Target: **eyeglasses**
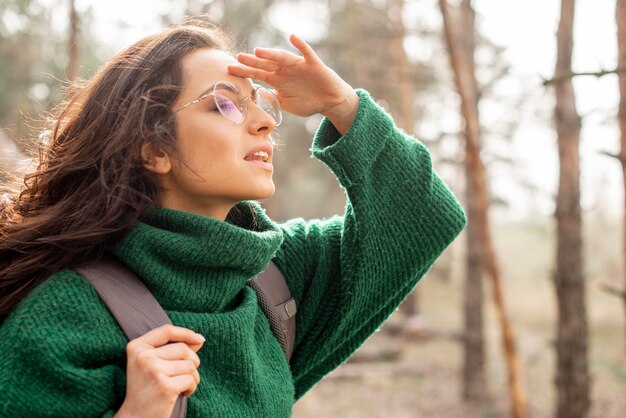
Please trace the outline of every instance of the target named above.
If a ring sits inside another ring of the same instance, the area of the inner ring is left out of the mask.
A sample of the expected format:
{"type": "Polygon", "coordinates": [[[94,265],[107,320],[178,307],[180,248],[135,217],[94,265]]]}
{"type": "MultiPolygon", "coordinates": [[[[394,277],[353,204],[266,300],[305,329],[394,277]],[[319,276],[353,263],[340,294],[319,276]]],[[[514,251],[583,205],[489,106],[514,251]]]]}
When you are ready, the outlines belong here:
{"type": "Polygon", "coordinates": [[[194,104],[202,101],[210,97],[214,97],[211,110],[217,109],[225,118],[237,124],[241,123],[245,120],[248,111],[248,107],[245,102],[250,99],[258,106],[273,118],[276,126],[279,126],[282,121],[282,115],[278,99],[271,91],[259,85],[254,84],[254,89],[251,95],[244,97],[235,85],[225,81],[220,81],[213,86],[213,90],[209,93],[201,95],[200,97],[174,110],[174,114],[194,104]]]}

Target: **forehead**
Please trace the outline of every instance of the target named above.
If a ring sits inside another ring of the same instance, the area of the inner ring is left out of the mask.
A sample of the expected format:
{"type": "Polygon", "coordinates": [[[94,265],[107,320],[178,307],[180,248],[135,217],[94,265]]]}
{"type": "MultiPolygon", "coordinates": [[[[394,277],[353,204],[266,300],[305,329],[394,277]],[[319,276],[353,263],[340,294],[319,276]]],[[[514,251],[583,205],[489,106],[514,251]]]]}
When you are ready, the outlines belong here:
{"type": "Polygon", "coordinates": [[[230,74],[227,70],[227,66],[231,64],[238,64],[237,60],[225,52],[214,49],[203,48],[192,52],[185,56],[182,61],[183,77],[183,91],[180,98],[188,99],[193,98],[202,92],[208,87],[219,81],[228,81],[236,85],[243,91],[250,91],[253,85],[251,79],[239,77],[230,74]]]}

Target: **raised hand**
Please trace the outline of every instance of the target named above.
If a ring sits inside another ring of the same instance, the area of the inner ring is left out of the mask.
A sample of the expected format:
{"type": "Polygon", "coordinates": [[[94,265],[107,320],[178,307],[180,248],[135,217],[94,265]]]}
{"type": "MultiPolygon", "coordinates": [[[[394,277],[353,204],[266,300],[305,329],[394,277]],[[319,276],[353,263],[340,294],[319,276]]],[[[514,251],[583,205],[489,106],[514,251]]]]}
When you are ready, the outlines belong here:
{"type": "Polygon", "coordinates": [[[248,77],[262,82],[272,87],[281,104],[282,110],[301,116],[308,116],[316,113],[320,113],[328,118],[342,134],[352,125],[358,107],[359,99],[353,88],[342,79],[319,58],[311,47],[303,40],[295,35],[291,35],[289,39],[302,55],[297,55],[285,50],[265,48],[254,48],[254,54],[239,53],[236,58],[241,65],[229,65],[228,70],[231,74],[241,77],[248,77]]]}

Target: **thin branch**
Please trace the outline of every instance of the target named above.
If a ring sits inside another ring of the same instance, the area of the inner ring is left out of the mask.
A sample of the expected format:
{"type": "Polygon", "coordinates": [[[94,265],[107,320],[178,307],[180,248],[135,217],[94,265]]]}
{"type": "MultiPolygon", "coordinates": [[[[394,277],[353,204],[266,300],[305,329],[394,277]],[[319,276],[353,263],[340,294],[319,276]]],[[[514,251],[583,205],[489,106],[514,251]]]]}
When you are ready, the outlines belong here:
{"type": "Polygon", "coordinates": [[[600,288],[604,291],[610,294],[617,296],[626,300],[626,289],[623,288],[619,286],[612,282],[606,281],[602,281],[600,284],[600,288]]]}
{"type": "Polygon", "coordinates": [[[622,161],[622,158],[620,154],[614,154],[608,151],[604,150],[601,150],[597,151],[597,154],[613,158],[617,159],[618,161],[622,161]]]}
{"type": "Polygon", "coordinates": [[[603,70],[595,72],[573,72],[561,73],[550,79],[544,79],[542,84],[545,86],[575,77],[580,76],[594,76],[598,78],[610,74],[614,74],[626,72],[626,67],[620,67],[610,70],[603,70]]]}
{"type": "Polygon", "coordinates": [[[510,66],[504,66],[488,81],[479,89],[478,94],[478,99],[480,100],[486,92],[487,92],[499,81],[510,73],[510,66]]]}

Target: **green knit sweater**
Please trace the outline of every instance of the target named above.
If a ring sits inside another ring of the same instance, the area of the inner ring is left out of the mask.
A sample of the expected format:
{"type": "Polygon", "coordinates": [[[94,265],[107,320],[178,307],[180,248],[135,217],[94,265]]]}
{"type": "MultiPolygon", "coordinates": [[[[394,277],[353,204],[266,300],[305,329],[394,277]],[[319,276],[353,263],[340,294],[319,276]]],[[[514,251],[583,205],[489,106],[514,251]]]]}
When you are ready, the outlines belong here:
{"type": "MultiPolygon", "coordinates": [[[[143,279],[176,326],[187,327],[205,336],[206,342],[199,352],[201,384],[188,401],[188,417],[290,417],[293,403],[332,370],[342,364],[394,311],[466,224],[465,212],[432,167],[431,158],[424,145],[395,126],[391,117],[373,101],[366,91],[359,89],[360,103],[355,122],[343,137],[326,118],[322,121],[310,151],[335,173],[348,199],[344,215],[318,220],[294,219],[282,224],[271,221],[257,202],[243,202],[238,205],[249,219],[257,218],[256,228],[165,208],[140,222],[111,250],[143,279]],[[272,259],[284,275],[298,308],[295,348],[289,365],[247,281],[262,271],[272,259]]],[[[113,416],[125,397],[125,348],[127,339],[89,282],[71,270],[62,270],[43,283],[21,302],[0,328],[0,417],[90,417],[113,416]]]]}

